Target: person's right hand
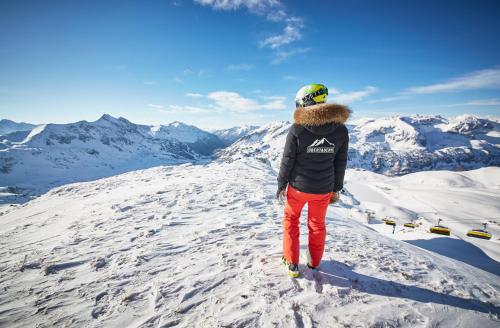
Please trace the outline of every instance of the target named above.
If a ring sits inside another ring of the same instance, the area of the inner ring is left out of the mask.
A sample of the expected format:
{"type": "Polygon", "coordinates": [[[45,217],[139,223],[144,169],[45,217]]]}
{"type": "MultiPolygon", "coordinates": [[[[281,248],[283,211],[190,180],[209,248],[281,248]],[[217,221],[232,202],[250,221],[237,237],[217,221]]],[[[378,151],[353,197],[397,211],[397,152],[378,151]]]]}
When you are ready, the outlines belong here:
{"type": "Polygon", "coordinates": [[[338,202],[339,198],[339,192],[333,192],[333,193],[330,199],[330,204],[336,204],[334,203],[338,202]]]}
{"type": "Polygon", "coordinates": [[[286,200],[286,188],[282,189],[282,190],[278,192],[278,201],[280,205],[284,205],[286,200]]]}

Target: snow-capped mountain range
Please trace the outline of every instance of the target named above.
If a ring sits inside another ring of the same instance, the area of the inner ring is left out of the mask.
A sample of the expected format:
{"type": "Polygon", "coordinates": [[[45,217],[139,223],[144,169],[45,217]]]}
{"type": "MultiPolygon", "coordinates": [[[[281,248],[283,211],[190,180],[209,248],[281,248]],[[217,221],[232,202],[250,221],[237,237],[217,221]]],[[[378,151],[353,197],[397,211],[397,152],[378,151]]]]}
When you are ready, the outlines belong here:
{"type": "MultiPolygon", "coordinates": [[[[37,126],[30,131],[15,131],[3,137],[0,143],[0,186],[17,186],[30,188],[41,185],[58,185],[69,182],[86,180],[109,176],[128,171],[156,166],[210,160],[209,156],[215,151],[219,161],[231,162],[246,157],[256,157],[259,161],[269,162],[274,170],[278,169],[286,135],[291,123],[287,122],[275,122],[262,127],[247,126],[209,132],[176,121],[167,125],[152,126],[135,124],[123,118],[115,118],[109,115],[104,115],[95,122],[84,121],[68,124],[49,124],[37,126]]],[[[416,115],[373,119],[360,119],[348,124],[350,132],[349,167],[364,169],[387,175],[398,175],[427,170],[461,170],[500,165],[500,123],[496,120],[465,116],[448,119],[438,116],[420,116],[416,115]]]]}
{"type": "Polygon", "coordinates": [[[192,126],[177,122],[162,126],[151,126],[135,124],[123,118],[115,118],[109,115],[104,115],[95,122],[82,121],[69,124],[49,124],[37,126],[28,133],[19,131],[9,134],[10,138],[4,138],[0,152],[0,186],[11,185],[30,187],[49,184],[54,185],[75,181],[83,181],[117,174],[122,172],[156,166],[206,160],[214,150],[224,146],[223,142],[215,135],[192,126]],[[23,140],[13,141],[13,133],[22,134],[23,140]]]}
{"type": "MultiPolygon", "coordinates": [[[[425,116],[415,115],[373,119],[361,119],[347,125],[350,133],[349,161],[347,165],[351,168],[359,168],[392,176],[427,170],[463,170],[474,169],[487,166],[500,166],[500,125],[498,121],[465,115],[451,119],[447,119],[440,116],[425,116]]],[[[229,162],[251,156],[256,157],[263,161],[268,161],[274,169],[278,168],[287,132],[292,123],[286,122],[278,122],[263,127],[242,138],[227,148],[221,150],[218,154],[220,160],[229,162]]]]}

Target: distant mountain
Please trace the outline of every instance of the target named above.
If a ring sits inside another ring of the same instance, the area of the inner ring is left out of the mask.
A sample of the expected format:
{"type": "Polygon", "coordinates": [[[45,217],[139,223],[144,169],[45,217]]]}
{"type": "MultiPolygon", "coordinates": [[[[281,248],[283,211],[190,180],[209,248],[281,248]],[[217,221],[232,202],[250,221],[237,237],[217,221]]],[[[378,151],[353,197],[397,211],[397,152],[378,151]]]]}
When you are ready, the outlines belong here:
{"type": "MultiPolygon", "coordinates": [[[[213,153],[218,161],[232,162],[247,157],[252,157],[269,164],[278,171],[287,132],[292,123],[286,122],[276,122],[259,128],[252,126],[222,130],[211,133],[180,122],[174,122],[167,125],[153,126],[135,124],[123,118],[115,118],[109,115],[104,115],[95,122],[84,121],[68,124],[51,124],[41,125],[28,132],[15,132],[0,138],[0,186],[17,186],[30,188],[34,186],[60,185],[68,182],[89,180],[113,175],[123,172],[163,165],[210,161],[213,153]],[[222,148],[232,141],[228,147],[222,148]]],[[[392,176],[427,170],[466,170],[489,166],[500,166],[500,122],[472,116],[462,116],[449,120],[439,116],[397,116],[388,118],[360,119],[347,125],[350,132],[349,167],[368,170],[392,176]]],[[[320,139],[317,145],[323,144],[320,139]]]]}
{"type": "Polygon", "coordinates": [[[258,126],[248,125],[238,127],[234,127],[227,129],[225,129],[215,130],[211,132],[216,135],[223,141],[226,146],[228,146],[236,141],[242,137],[247,135],[259,128],[258,126]]]}
{"type": "Polygon", "coordinates": [[[4,149],[0,149],[0,185],[29,185],[60,184],[73,181],[84,181],[132,170],[167,164],[176,164],[210,159],[205,155],[209,155],[216,149],[223,146],[223,142],[215,135],[177,121],[165,126],[151,126],[135,124],[123,118],[115,118],[109,115],[104,115],[95,122],[82,121],[69,124],[48,124],[39,126],[15,142],[11,141],[3,144],[4,149]]]}
{"type": "MultiPolygon", "coordinates": [[[[425,116],[415,115],[373,119],[361,119],[347,125],[350,132],[349,161],[347,165],[351,168],[359,168],[389,175],[401,175],[413,172],[428,170],[463,170],[474,169],[486,166],[500,166],[500,123],[496,121],[465,115],[448,120],[440,116],[425,116]]],[[[255,157],[263,161],[269,162],[274,169],[278,169],[284,145],[286,135],[292,123],[286,122],[278,122],[263,127],[254,131],[236,142],[229,147],[218,152],[218,158],[222,161],[233,161],[246,157],[255,157]]]]}
{"type": "Polygon", "coordinates": [[[216,134],[207,132],[194,126],[185,124],[181,122],[176,121],[166,125],[155,126],[151,128],[151,132],[154,138],[175,140],[187,144],[191,149],[200,154],[205,155],[211,155],[215,149],[224,147],[227,145],[216,134]]]}
{"type": "Polygon", "coordinates": [[[7,119],[4,119],[0,120],[0,136],[6,135],[12,133],[12,132],[23,131],[29,131],[33,129],[36,125],[22,122],[20,123],[15,122],[7,119]]]}

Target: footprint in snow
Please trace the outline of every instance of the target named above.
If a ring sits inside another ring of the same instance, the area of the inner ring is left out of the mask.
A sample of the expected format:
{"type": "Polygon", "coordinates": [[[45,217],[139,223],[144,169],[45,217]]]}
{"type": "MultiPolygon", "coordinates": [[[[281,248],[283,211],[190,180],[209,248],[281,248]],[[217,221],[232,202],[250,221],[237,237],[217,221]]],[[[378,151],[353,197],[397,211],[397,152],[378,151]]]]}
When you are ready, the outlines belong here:
{"type": "Polygon", "coordinates": [[[59,272],[60,271],[76,267],[84,264],[87,261],[70,261],[72,262],[67,262],[54,264],[46,266],[44,270],[45,275],[55,274],[59,272]]]}

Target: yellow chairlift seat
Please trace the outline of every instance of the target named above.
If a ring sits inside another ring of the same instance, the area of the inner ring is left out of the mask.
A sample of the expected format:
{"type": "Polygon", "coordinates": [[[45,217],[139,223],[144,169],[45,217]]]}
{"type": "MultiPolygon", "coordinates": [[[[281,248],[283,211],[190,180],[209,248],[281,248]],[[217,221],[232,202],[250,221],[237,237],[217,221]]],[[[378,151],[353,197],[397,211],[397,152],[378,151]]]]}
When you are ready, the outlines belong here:
{"type": "Polygon", "coordinates": [[[488,240],[492,238],[492,234],[487,231],[486,230],[486,224],[484,224],[484,229],[473,229],[467,232],[467,236],[471,237],[484,239],[488,240]]]}
{"type": "Polygon", "coordinates": [[[442,226],[433,226],[432,228],[431,226],[430,232],[433,233],[438,234],[445,235],[449,236],[451,231],[449,228],[442,226]]]}
{"type": "Polygon", "coordinates": [[[449,236],[451,232],[452,231],[448,228],[440,225],[441,219],[439,219],[437,225],[430,228],[430,232],[433,233],[438,234],[445,235],[449,236]]]}
{"type": "Polygon", "coordinates": [[[389,219],[385,219],[382,221],[384,221],[386,225],[388,225],[395,226],[396,224],[397,223],[393,220],[389,219]]]}
{"type": "Polygon", "coordinates": [[[484,239],[486,239],[488,240],[492,238],[492,234],[486,231],[478,229],[474,229],[467,232],[467,236],[472,237],[484,239]]]}
{"type": "Polygon", "coordinates": [[[411,222],[412,223],[406,223],[405,222],[404,227],[412,228],[415,228],[416,227],[415,223],[411,222]]]}

